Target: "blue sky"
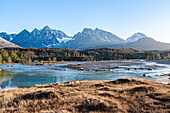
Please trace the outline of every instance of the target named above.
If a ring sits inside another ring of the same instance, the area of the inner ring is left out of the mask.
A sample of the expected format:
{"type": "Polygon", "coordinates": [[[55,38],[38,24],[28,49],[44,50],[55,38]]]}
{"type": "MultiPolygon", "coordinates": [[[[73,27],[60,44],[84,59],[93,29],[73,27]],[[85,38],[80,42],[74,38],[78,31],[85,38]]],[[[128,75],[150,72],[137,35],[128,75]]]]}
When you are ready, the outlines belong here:
{"type": "Polygon", "coordinates": [[[107,30],[115,34],[124,39],[128,37],[137,32],[141,32],[157,40],[164,42],[170,42],[170,0],[0,0],[0,32],[14,33],[14,32],[18,33],[24,29],[31,31],[35,28],[39,29],[47,25],[54,29],[58,29],[63,31],[69,35],[73,35],[81,31],[86,27],[95,29],[97,27],[102,29],[107,30]]]}

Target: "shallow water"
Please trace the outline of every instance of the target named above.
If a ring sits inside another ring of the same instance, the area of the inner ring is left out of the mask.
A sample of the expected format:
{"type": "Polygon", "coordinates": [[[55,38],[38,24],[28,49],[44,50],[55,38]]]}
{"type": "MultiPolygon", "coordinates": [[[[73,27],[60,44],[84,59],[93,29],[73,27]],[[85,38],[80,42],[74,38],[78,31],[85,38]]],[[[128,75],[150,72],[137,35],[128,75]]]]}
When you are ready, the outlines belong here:
{"type": "MultiPolygon", "coordinates": [[[[72,80],[75,81],[80,80],[78,81],[87,80],[115,80],[119,78],[144,78],[153,80],[156,79],[166,79],[169,77],[159,76],[163,73],[170,73],[170,65],[162,64],[158,64],[154,62],[150,62],[143,60],[139,60],[141,61],[100,61],[103,62],[111,62],[111,65],[122,67],[122,68],[116,69],[112,69],[108,71],[101,71],[97,72],[93,71],[81,71],[74,69],[67,68],[61,67],[60,66],[71,64],[75,64],[75,62],[66,64],[58,64],[50,66],[49,65],[45,66],[33,66],[18,64],[14,64],[14,67],[7,67],[7,64],[2,64],[0,67],[4,70],[8,70],[0,72],[0,85],[2,89],[16,88],[31,87],[35,85],[36,84],[45,84],[59,82],[63,82],[72,80]],[[146,67],[154,67],[154,70],[149,71],[145,69],[146,70],[137,70],[133,68],[144,68],[146,67]],[[125,70],[124,68],[130,68],[130,70],[125,70]],[[143,77],[143,74],[146,74],[146,77],[143,77]],[[66,69],[68,71],[63,71],[66,69]]],[[[79,63],[87,63],[85,62],[76,62],[76,64],[79,63]]]]}

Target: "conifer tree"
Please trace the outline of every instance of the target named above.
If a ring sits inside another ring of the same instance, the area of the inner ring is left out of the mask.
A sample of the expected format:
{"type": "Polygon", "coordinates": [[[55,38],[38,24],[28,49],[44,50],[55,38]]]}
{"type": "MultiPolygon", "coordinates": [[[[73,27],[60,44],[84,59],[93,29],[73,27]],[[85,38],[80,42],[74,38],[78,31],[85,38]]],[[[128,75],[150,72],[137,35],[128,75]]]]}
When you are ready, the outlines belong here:
{"type": "Polygon", "coordinates": [[[53,62],[56,62],[57,61],[56,57],[53,57],[53,62]]]}
{"type": "Polygon", "coordinates": [[[7,62],[10,63],[12,62],[12,60],[10,56],[9,55],[7,62]]]}
{"type": "Polygon", "coordinates": [[[168,59],[170,59],[170,53],[168,53],[167,58],[168,59]]]}
{"type": "Polygon", "coordinates": [[[165,60],[165,55],[162,55],[161,58],[163,60],[165,60]]]}
{"type": "Polygon", "coordinates": [[[51,58],[49,56],[48,61],[51,62],[51,58]]]}
{"type": "Polygon", "coordinates": [[[28,63],[32,63],[32,61],[31,57],[28,57],[28,63]]]}
{"type": "Polygon", "coordinates": [[[157,54],[156,59],[159,60],[161,59],[160,54],[157,54]]]}
{"type": "Polygon", "coordinates": [[[0,63],[4,62],[3,61],[3,58],[1,54],[0,55],[0,63]]]}

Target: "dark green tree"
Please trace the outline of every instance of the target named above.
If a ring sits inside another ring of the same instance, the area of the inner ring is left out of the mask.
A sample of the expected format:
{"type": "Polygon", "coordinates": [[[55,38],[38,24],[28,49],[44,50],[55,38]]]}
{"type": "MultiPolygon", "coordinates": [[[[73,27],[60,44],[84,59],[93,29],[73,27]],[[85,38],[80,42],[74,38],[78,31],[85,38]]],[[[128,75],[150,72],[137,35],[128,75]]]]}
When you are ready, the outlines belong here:
{"type": "Polygon", "coordinates": [[[165,60],[165,56],[164,53],[161,57],[162,60],[165,60]]]}

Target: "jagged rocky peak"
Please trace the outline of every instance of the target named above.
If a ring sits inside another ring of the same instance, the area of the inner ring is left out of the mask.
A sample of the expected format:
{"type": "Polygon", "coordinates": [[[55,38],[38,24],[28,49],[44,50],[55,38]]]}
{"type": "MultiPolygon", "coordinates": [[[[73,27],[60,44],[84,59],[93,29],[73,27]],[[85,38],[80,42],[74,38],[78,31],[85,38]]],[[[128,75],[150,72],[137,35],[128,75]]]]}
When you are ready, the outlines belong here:
{"type": "Polygon", "coordinates": [[[31,32],[35,32],[40,31],[36,28],[31,32]]]}
{"type": "Polygon", "coordinates": [[[112,43],[124,43],[125,41],[112,33],[98,28],[97,28],[93,31],[97,33],[95,34],[97,34],[102,37],[105,41],[112,43]]]}
{"type": "Polygon", "coordinates": [[[89,34],[94,31],[90,28],[84,28],[82,32],[83,33],[89,34]]]}
{"type": "Polygon", "coordinates": [[[145,38],[149,38],[149,37],[142,33],[138,32],[139,33],[135,33],[133,36],[126,39],[127,42],[134,42],[140,39],[145,38]]]}
{"type": "Polygon", "coordinates": [[[27,34],[31,33],[27,30],[25,29],[18,34],[27,34]]]}
{"type": "Polygon", "coordinates": [[[97,32],[101,32],[105,30],[103,30],[98,28],[95,28],[94,30],[97,34],[97,32]]]}
{"type": "Polygon", "coordinates": [[[39,35],[40,33],[40,31],[36,28],[30,33],[33,34],[35,36],[39,35]]]}
{"type": "Polygon", "coordinates": [[[50,28],[50,27],[46,25],[46,26],[43,27],[43,29],[39,30],[43,33],[50,33],[50,34],[55,32],[50,28]]]}
{"type": "Polygon", "coordinates": [[[43,27],[44,30],[50,29],[50,27],[46,25],[46,26],[43,27]]]}

